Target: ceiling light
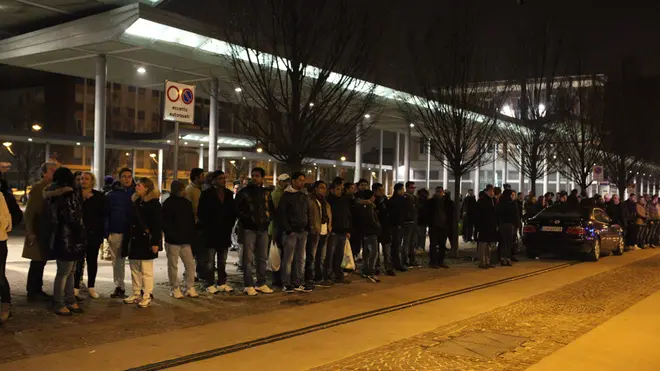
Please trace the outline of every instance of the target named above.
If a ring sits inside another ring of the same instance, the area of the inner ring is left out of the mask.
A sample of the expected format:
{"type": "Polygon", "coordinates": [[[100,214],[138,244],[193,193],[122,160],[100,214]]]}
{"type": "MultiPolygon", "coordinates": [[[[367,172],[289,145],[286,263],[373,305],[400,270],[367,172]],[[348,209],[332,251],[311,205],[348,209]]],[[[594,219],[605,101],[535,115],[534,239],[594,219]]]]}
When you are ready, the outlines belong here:
{"type": "Polygon", "coordinates": [[[238,93],[242,92],[242,88],[238,87],[237,87],[233,90],[237,93],[238,93]]]}
{"type": "Polygon", "coordinates": [[[367,119],[369,119],[371,117],[370,114],[366,114],[363,116],[367,119]]]}
{"type": "Polygon", "coordinates": [[[242,157],[243,160],[246,160],[246,157],[242,157]]]}
{"type": "Polygon", "coordinates": [[[410,123],[410,127],[413,128],[415,127],[414,123],[410,123]]]}
{"type": "Polygon", "coordinates": [[[79,142],[77,142],[76,145],[79,146],[82,144],[79,142]]]}
{"type": "Polygon", "coordinates": [[[127,152],[126,151],[125,156],[129,157],[127,156],[130,156],[129,152],[127,152]]]}
{"type": "Polygon", "coordinates": [[[262,153],[263,151],[263,149],[261,148],[257,148],[257,150],[255,150],[259,153],[262,153]]]}
{"type": "Polygon", "coordinates": [[[336,168],[336,165],[332,164],[334,165],[332,166],[336,168]]]}
{"type": "Polygon", "coordinates": [[[146,69],[143,67],[139,67],[138,69],[137,67],[137,71],[139,74],[143,74],[146,73],[146,69]]]}
{"type": "Polygon", "coordinates": [[[235,160],[230,160],[230,164],[235,164],[235,160]]]}
{"type": "Polygon", "coordinates": [[[346,157],[344,156],[343,156],[339,159],[342,161],[346,161],[346,157]]]}
{"type": "Polygon", "coordinates": [[[308,106],[313,107],[314,105],[314,103],[312,102],[308,104],[310,105],[308,106]]]}
{"type": "Polygon", "coordinates": [[[28,141],[31,142],[34,140],[32,138],[28,138],[28,141]]]}
{"type": "Polygon", "coordinates": [[[184,145],[188,145],[188,142],[184,142],[184,145]]]}
{"type": "Polygon", "coordinates": [[[152,158],[155,158],[156,156],[156,154],[155,153],[151,153],[149,156],[152,158]]]}
{"type": "Polygon", "coordinates": [[[267,160],[270,162],[273,160],[269,159],[267,160]]]}
{"type": "Polygon", "coordinates": [[[169,140],[166,140],[167,143],[171,143],[171,140],[167,139],[169,140]]]}
{"type": "Polygon", "coordinates": [[[42,126],[38,124],[34,124],[33,126],[32,124],[32,129],[35,131],[40,131],[42,128],[42,126]]]}
{"type": "Polygon", "coordinates": [[[317,166],[317,163],[312,164],[315,166],[317,166]]]}
{"type": "Polygon", "coordinates": [[[204,147],[204,144],[202,143],[199,145],[202,147],[204,147]]]}

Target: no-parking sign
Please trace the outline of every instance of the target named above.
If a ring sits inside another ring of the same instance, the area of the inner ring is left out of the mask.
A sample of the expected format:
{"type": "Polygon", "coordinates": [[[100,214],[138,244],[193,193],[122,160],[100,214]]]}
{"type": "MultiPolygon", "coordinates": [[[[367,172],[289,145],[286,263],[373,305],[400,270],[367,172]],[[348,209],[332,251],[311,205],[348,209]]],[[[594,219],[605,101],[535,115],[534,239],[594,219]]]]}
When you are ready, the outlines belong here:
{"type": "Polygon", "coordinates": [[[190,124],[194,123],[195,91],[195,87],[193,86],[170,81],[166,81],[165,86],[165,101],[163,119],[167,121],[173,121],[190,124]]]}
{"type": "Polygon", "coordinates": [[[593,168],[593,180],[597,182],[601,182],[604,181],[604,171],[603,167],[598,165],[594,165],[593,168]]]}

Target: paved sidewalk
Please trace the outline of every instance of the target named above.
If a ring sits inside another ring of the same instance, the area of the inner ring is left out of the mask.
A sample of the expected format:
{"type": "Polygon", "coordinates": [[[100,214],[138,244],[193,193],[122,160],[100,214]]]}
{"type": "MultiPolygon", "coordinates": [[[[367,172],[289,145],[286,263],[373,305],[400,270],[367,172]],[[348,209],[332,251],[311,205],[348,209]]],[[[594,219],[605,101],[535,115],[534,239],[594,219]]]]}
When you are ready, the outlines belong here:
{"type": "Polygon", "coordinates": [[[574,370],[579,371],[585,370],[614,371],[624,370],[649,371],[660,370],[660,357],[657,350],[660,333],[660,320],[657,312],[660,307],[660,292],[657,292],[632,306],[617,316],[604,323],[528,369],[530,371],[553,371],[557,370],[568,371],[574,370]]]}

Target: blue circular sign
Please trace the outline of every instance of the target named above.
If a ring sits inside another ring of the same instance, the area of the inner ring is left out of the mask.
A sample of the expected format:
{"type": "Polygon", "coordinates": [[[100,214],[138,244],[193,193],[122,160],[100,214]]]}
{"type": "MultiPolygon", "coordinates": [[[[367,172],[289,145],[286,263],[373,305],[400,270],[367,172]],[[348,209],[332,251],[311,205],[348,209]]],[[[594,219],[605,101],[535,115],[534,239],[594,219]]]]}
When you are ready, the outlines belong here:
{"type": "Polygon", "coordinates": [[[190,89],[186,88],[184,88],[181,96],[182,100],[185,104],[189,104],[193,102],[194,96],[193,92],[190,89]]]}

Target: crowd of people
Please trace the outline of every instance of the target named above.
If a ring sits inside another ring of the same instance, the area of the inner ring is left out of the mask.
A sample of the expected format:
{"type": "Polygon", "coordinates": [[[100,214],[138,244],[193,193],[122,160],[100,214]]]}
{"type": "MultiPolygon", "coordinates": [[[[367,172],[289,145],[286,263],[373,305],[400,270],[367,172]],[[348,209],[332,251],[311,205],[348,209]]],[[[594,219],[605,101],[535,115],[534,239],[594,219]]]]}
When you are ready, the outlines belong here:
{"type": "MultiPolygon", "coordinates": [[[[425,189],[416,190],[415,182],[397,183],[388,199],[383,185],[362,179],[356,185],[338,177],[328,184],[320,180],[306,186],[305,173],[281,174],[275,187],[265,187],[265,170],[258,167],[252,169],[247,185],[235,184],[233,190],[227,188],[227,175],[222,171],[207,172],[200,168],[191,169],[188,185],[175,179],[171,184],[169,197],[161,204],[161,193],[149,178],[134,179],[132,169],[124,168],[118,172],[118,179],[106,178],[103,191],[96,190],[96,179],[91,172],[74,173],[54,163],[45,163],[40,170],[42,179],[33,186],[24,215],[26,234],[22,257],[30,260],[26,289],[29,301],[51,300],[54,313],[64,316],[82,313],[80,290],[86,266],[88,295],[92,300],[101,297],[95,288],[100,248],[106,240],[113,269],[114,290],[109,296],[145,309],[153,302],[154,260],[165,249],[171,295],[176,299],[199,297],[196,286],[211,294],[234,292],[234,288],[228,283],[226,269],[228,252],[237,241],[239,247],[239,263],[243,278],[243,293],[249,296],[273,293],[276,286],[284,293],[311,292],[316,288],[351,283],[345,273],[347,255],[367,282],[378,283],[380,274],[392,276],[420,265],[420,252],[425,250],[428,236],[429,268],[450,268],[445,262],[446,243],[457,233],[455,217],[456,206],[443,187],[436,187],[432,195],[425,189]],[[57,270],[51,296],[44,291],[43,274],[46,261],[56,260],[57,270]],[[124,280],[126,257],[129,261],[132,289],[127,293],[124,280]],[[269,285],[267,272],[274,256],[279,257],[269,285]],[[183,286],[179,278],[178,266],[179,258],[184,265],[183,286]]],[[[569,196],[566,192],[548,193],[538,199],[517,193],[507,185],[502,189],[488,185],[476,197],[471,189],[459,204],[464,242],[476,241],[479,267],[485,269],[496,267],[492,262],[495,252],[502,267],[513,263],[523,220],[556,203],[592,203],[605,209],[615,223],[619,223],[626,231],[626,243],[631,249],[660,244],[660,207],[657,196],[636,198],[634,194],[623,204],[615,194],[611,199],[580,197],[575,190],[569,196]]],[[[9,285],[4,274],[8,235],[16,221],[4,198],[0,197],[0,321],[6,321],[11,314],[9,285]]]]}

